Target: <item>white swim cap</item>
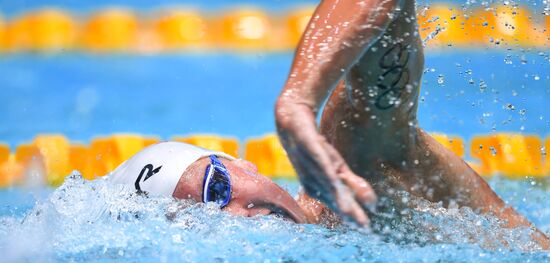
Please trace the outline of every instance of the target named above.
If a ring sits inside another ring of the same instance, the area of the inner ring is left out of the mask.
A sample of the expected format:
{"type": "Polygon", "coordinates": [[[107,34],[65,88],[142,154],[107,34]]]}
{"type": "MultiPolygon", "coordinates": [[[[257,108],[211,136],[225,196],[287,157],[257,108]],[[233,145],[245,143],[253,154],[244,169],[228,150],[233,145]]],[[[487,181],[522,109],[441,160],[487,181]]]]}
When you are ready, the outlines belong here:
{"type": "Polygon", "coordinates": [[[145,191],[154,194],[172,196],[181,176],[190,165],[202,157],[213,155],[227,158],[232,160],[236,158],[221,152],[215,152],[184,143],[176,142],[163,142],[149,146],[136,154],[116,168],[109,176],[109,180],[116,183],[133,185],[137,190],[145,191]]]}

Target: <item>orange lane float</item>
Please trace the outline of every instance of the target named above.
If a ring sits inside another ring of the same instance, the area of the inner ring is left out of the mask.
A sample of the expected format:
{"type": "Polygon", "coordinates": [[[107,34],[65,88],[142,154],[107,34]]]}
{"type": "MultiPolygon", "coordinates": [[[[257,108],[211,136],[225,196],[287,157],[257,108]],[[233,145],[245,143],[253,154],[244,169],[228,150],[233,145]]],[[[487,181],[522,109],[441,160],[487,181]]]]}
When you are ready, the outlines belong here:
{"type": "Polygon", "coordinates": [[[207,149],[215,151],[219,151],[224,152],[234,157],[239,157],[239,143],[237,139],[231,138],[226,138],[214,135],[192,135],[194,136],[182,137],[177,136],[172,138],[173,141],[177,141],[186,143],[201,147],[207,149]]]}
{"type": "Polygon", "coordinates": [[[203,17],[198,12],[187,10],[172,10],[161,13],[160,18],[154,22],[154,29],[160,40],[162,46],[167,50],[190,47],[203,47],[208,44],[207,23],[203,17]]]}
{"type": "Polygon", "coordinates": [[[14,168],[14,173],[10,175],[11,177],[11,184],[17,184],[22,183],[25,181],[33,182],[37,181],[41,184],[45,183],[46,164],[44,162],[44,157],[41,153],[39,148],[33,144],[22,144],[17,147],[13,158],[14,162],[12,164],[13,170],[14,168]]]}
{"type": "Polygon", "coordinates": [[[110,172],[117,168],[123,162],[131,157],[145,147],[145,141],[140,135],[126,134],[119,134],[108,137],[102,137],[92,140],[90,149],[91,153],[92,175],[86,175],[86,178],[91,179],[107,175],[110,172]]]}
{"type": "Polygon", "coordinates": [[[7,187],[11,185],[12,180],[11,176],[13,173],[9,163],[10,161],[10,150],[8,145],[0,143],[0,188],[7,187]]]}
{"type": "Polygon", "coordinates": [[[550,156],[548,152],[549,150],[550,152],[550,137],[548,137],[545,142],[544,147],[545,148],[541,148],[541,153],[543,157],[544,167],[544,174],[548,175],[546,176],[550,175],[550,156]]]}
{"type": "Polygon", "coordinates": [[[541,141],[537,136],[503,133],[505,134],[497,134],[489,136],[478,136],[473,139],[471,145],[471,153],[472,157],[479,159],[481,163],[480,171],[482,175],[491,175],[495,173],[500,173],[509,178],[514,179],[521,179],[527,176],[534,177],[542,177],[546,175],[542,163],[542,156],[540,151],[541,147],[541,141]]]}
{"type": "Polygon", "coordinates": [[[81,144],[71,144],[69,151],[69,161],[71,169],[78,172],[86,179],[90,180],[94,179],[93,174],[92,160],[91,149],[85,145],[81,144]]]}
{"type": "Polygon", "coordinates": [[[476,136],[471,140],[470,147],[470,155],[479,161],[476,171],[483,176],[491,176],[498,171],[498,160],[497,153],[500,152],[500,147],[497,138],[494,136],[476,136]]]}
{"type": "Polygon", "coordinates": [[[250,10],[239,10],[227,13],[214,23],[216,46],[224,48],[247,48],[264,49],[269,47],[271,25],[270,20],[266,14],[260,11],[249,9],[250,10]]]}
{"type": "Polygon", "coordinates": [[[308,24],[312,14],[314,13],[315,7],[303,7],[292,12],[288,15],[286,20],[287,32],[287,36],[289,40],[290,48],[294,48],[298,44],[300,39],[308,24]]]}
{"type": "Polygon", "coordinates": [[[245,151],[245,159],[252,162],[257,165],[259,173],[271,177],[296,178],[296,173],[289,159],[276,134],[271,134],[260,138],[251,139],[246,142],[245,151]]]}
{"type": "Polygon", "coordinates": [[[0,165],[8,161],[10,154],[10,150],[8,145],[6,144],[0,143],[0,165]]]}
{"type": "Polygon", "coordinates": [[[1,15],[0,16],[0,52],[2,52],[6,50],[6,34],[7,28],[6,23],[1,15]]]}
{"type": "Polygon", "coordinates": [[[131,50],[134,44],[136,43],[138,35],[138,21],[135,15],[130,11],[122,9],[109,9],[93,14],[84,25],[81,38],[81,43],[83,47],[94,51],[114,51],[131,50]]]}
{"type": "Polygon", "coordinates": [[[8,25],[5,34],[3,44],[4,48],[13,51],[25,50],[38,51],[58,51],[72,49],[75,40],[77,27],[71,16],[67,13],[61,10],[55,9],[45,9],[34,12],[25,14],[12,20],[8,25]]]}
{"type": "Polygon", "coordinates": [[[31,18],[29,14],[25,14],[20,16],[13,19],[7,23],[2,44],[3,49],[9,51],[28,51],[30,48],[31,37],[30,36],[30,29],[31,18]]]}
{"type": "Polygon", "coordinates": [[[464,143],[463,139],[457,136],[448,136],[444,134],[436,133],[431,133],[430,135],[437,141],[445,147],[450,150],[458,156],[462,158],[464,157],[464,143]]]}

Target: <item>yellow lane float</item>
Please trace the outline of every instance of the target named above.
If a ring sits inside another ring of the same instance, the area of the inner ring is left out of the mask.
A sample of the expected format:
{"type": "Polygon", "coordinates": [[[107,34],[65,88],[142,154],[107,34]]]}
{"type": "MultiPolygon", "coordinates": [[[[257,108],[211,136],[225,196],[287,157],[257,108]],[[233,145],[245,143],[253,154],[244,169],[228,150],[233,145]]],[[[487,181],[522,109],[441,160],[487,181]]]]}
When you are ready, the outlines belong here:
{"type": "Polygon", "coordinates": [[[174,49],[190,47],[203,47],[208,44],[208,39],[209,35],[207,31],[207,23],[203,17],[197,12],[188,10],[172,10],[161,13],[160,18],[154,22],[154,30],[159,37],[163,48],[170,50],[170,49],[174,49]]]}
{"type": "MultiPolygon", "coordinates": [[[[62,51],[75,48],[75,42],[81,48],[91,51],[126,51],[148,53],[192,47],[197,48],[264,49],[274,50],[293,49],[298,42],[314,10],[314,6],[298,7],[285,15],[271,17],[261,10],[246,8],[225,12],[215,19],[210,19],[195,11],[187,9],[167,9],[139,18],[133,12],[126,9],[112,8],[95,13],[86,19],[75,20],[65,11],[49,8],[23,14],[5,22],[0,17],[0,51],[62,51]]],[[[533,46],[548,47],[550,16],[534,16],[528,7],[513,5],[496,5],[485,7],[464,9],[455,5],[435,3],[418,13],[418,19],[421,37],[428,40],[428,46],[464,46],[481,45],[503,47],[518,46],[533,46]]]]}
{"type": "Polygon", "coordinates": [[[496,134],[499,141],[502,152],[500,163],[499,172],[512,179],[521,179],[526,177],[524,176],[540,176],[543,174],[542,169],[540,150],[538,155],[533,155],[537,149],[540,149],[541,143],[539,138],[532,137],[529,143],[525,136],[516,134],[496,134]]]}
{"type": "Polygon", "coordinates": [[[495,28],[497,33],[497,37],[503,40],[506,44],[514,46],[520,45],[523,46],[532,46],[538,42],[542,32],[538,32],[531,20],[532,16],[528,9],[514,6],[499,6],[495,8],[496,18],[495,28]]]}
{"type": "Polygon", "coordinates": [[[181,137],[176,136],[172,138],[173,141],[177,141],[186,143],[201,147],[207,149],[215,151],[219,151],[224,152],[234,157],[239,157],[239,143],[237,139],[231,138],[226,138],[214,135],[193,135],[195,136],[181,137]]]}
{"type": "MultiPolygon", "coordinates": [[[[90,180],[106,175],[123,162],[145,147],[159,142],[159,138],[128,134],[118,134],[93,139],[89,146],[81,144],[72,144],[62,135],[38,135],[31,144],[22,144],[16,147],[15,153],[11,153],[8,145],[0,144],[0,187],[8,187],[19,184],[46,183],[52,186],[56,186],[62,183],[65,177],[75,170],[79,171],[85,178],[90,180]]],[[[469,164],[481,175],[486,176],[501,174],[511,179],[522,179],[528,177],[545,177],[550,173],[550,158],[546,153],[546,149],[550,148],[550,137],[544,144],[538,136],[509,133],[500,133],[491,135],[475,136],[470,142],[470,155],[475,161],[469,164]]],[[[296,178],[296,173],[276,134],[270,134],[262,137],[250,139],[245,144],[245,158],[257,165],[261,174],[271,177],[296,178]]],[[[225,152],[236,157],[239,156],[239,140],[213,135],[194,135],[185,137],[174,137],[173,140],[188,143],[212,150],[225,152]]],[[[459,156],[464,158],[464,141],[461,137],[436,134],[431,134],[439,143],[459,156]]]]}
{"type": "Polygon", "coordinates": [[[238,10],[225,14],[219,19],[214,22],[214,25],[216,46],[224,48],[260,48],[264,49],[269,47],[269,37],[272,29],[269,17],[261,11],[249,9],[250,10],[238,10]]]}
{"type": "Polygon", "coordinates": [[[146,147],[160,142],[160,139],[156,137],[145,137],[143,140],[143,146],[146,147]]]}
{"type": "Polygon", "coordinates": [[[71,171],[69,156],[69,141],[62,135],[40,135],[35,138],[33,143],[39,150],[45,166],[44,174],[47,183],[53,186],[57,186],[63,183],[65,176],[69,175],[71,171]]]}
{"type": "Polygon", "coordinates": [[[500,147],[497,138],[494,136],[476,136],[471,140],[470,147],[470,153],[471,157],[477,159],[480,163],[476,170],[480,175],[485,176],[490,176],[497,172],[499,164],[498,160],[497,153],[500,152],[500,147]]]}
{"type": "Polygon", "coordinates": [[[138,21],[135,15],[130,11],[123,9],[108,9],[92,15],[86,23],[83,29],[81,39],[82,46],[93,51],[114,51],[131,50],[137,40],[138,28],[138,21]]]}
{"type": "Polygon", "coordinates": [[[245,151],[245,159],[257,165],[259,173],[260,173],[266,176],[275,177],[296,178],[296,173],[291,164],[286,153],[279,140],[276,134],[271,134],[260,138],[251,139],[246,142],[245,151]]]}
{"type": "Polygon", "coordinates": [[[61,10],[55,9],[45,9],[30,14],[29,33],[31,42],[29,44],[30,49],[36,51],[56,51],[67,50],[73,48],[76,36],[77,26],[72,17],[67,13],[61,10]]]}
{"type": "Polygon", "coordinates": [[[418,15],[417,20],[418,18],[419,29],[422,39],[428,39],[428,45],[433,46],[442,46],[465,45],[471,43],[473,37],[468,30],[465,29],[465,25],[466,17],[459,7],[455,6],[447,6],[435,4],[425,11],[418,15]]]}

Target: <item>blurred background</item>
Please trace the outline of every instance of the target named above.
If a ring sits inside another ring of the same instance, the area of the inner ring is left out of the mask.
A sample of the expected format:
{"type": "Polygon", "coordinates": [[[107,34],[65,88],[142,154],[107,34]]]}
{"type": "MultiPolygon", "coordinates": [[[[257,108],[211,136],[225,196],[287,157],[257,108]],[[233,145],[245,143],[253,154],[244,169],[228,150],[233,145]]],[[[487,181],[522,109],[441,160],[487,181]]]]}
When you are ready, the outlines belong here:
{"type": "MultiPolygon", "coordinates": [[[[274,103],[289,71],[294,49],[318,1],[294,0],[258,0],[254,1],[210,0],[179,1],[109,0],[84,1],[54,0],[44,2],[36,0],[14,1],[0,0],[0,141],[4,142],[0,155],[0,163],[12,163],[4,168],[4,185],[13,184],[13,171],[28,166],[28,160],[43,159],[55,185],[61,182],[58,176],[76,168],[89,171],[89,178],[102,175],[149,143],[160,140],[176,139],[221,149],[255,160],[265,175],[291,173],[283,152],[274,137],[274,103]],[[110,167],[88,168],[93,160],[105,162],[106,158],[115,158],[110,167]]],[[[550,126],[550,59],[549,50],[550,4],[546,1],[418,1],[418,18],[421,34],[426,46],[426,61],[419,108],[420,127],[439,135],[438,140],[471,161],[484,174],[507,171],[514,175],[546,175],[550,168],[546,163],[547,136],[550,126]],[[510,156],[522,161],[529,160],[528,164],[511,161],[510,156]]]]}

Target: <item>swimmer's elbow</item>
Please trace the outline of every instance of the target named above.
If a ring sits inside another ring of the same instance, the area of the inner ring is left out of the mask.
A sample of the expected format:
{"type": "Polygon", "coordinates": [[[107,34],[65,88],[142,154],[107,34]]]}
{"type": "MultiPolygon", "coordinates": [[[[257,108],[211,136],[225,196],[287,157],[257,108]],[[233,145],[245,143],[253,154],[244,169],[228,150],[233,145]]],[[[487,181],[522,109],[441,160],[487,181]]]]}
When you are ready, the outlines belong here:
{"type": "Polygon", "coordinates": [[[275,113],[276,127],[279,132],[290,129],[298,125],[303,124],[303,121],[307,119],[312,119],[314,122],[315,116],[315,112],[312,108],[305,104],[300,102],[284,96],[280,96],[277,100],[275,107],[275,113]]]}

